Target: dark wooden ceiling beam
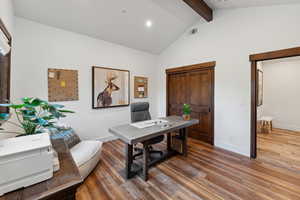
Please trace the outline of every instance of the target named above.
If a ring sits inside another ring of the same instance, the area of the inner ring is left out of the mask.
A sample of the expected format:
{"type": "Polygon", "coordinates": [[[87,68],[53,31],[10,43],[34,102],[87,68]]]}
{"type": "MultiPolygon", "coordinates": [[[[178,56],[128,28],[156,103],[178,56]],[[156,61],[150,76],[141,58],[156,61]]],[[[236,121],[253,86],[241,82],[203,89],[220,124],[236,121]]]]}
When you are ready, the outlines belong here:
{"type": "Polygon", "coordinates": [[[195,11],[207,21],[209,22],[213,20],[213,10],[208,6],[204,0],[182,0],[187,4],[195,11]]]}

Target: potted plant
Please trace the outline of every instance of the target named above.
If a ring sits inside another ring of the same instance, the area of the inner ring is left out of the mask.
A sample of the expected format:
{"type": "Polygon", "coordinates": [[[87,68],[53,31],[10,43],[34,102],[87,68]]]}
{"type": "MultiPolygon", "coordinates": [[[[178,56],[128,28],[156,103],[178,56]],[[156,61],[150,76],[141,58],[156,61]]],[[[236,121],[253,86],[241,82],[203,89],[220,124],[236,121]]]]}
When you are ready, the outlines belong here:
{"type": "Polygon", "coordinates": [[[22,98],[22,104],[0,104],[0,106],[9,108],[13,111],[17,118],[17,122],[14,122],[9,119],[11,115],[9,114],[0,114],[0,125],[4,123],[8,123],[17,127],[23,131],[20,132],[16,131],[12,132],[4,131],[7,133],[15,133],[21,135],[29,135],[41,133],[45,129],[51,128],[55,127],[55,123],[61,118],[66,117],[65,113],[75,113],[72,111],[63,109],[64,107],[63,105],[51,104],[46,101],[42,100],[38,98],[22,98]]]}
{"type": "Polygon", "coordinates": [[[184,104],[183,107],[183,119],[186,120],[190,120],[191,118],[190,113],[191,115],[191,109],[189,104],[184,104]]]}

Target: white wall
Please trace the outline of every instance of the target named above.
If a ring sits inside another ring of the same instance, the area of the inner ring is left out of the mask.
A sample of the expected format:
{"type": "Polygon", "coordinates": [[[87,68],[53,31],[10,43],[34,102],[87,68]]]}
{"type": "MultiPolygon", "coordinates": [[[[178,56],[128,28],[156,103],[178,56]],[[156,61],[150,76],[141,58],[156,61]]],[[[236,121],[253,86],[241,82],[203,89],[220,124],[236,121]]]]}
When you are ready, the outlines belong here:
{"type": "Polygon", "coordinates": [[[133,96],[133,76],[137,75],[149,77],[149,99],[145,100],[150,102],[152,115],[156,117],[156,101],[153,100],[156,94],[156,89],[154,80],[157,57],[153,55],[96,39],[43,25],[20,18],[16,18],[15,43],[15,50],[13,56],[14,63],[12,69],[12,94],[13,100],[27,96],[39,97],[47,100],[48,89],[47,86],[47,68],[58,68],[75,69],[79,70],[79,101],[67,102],[62,103],[69,109],[76,111],[76,114],[70,115],[64,120],[68,123],[75,129],[82,138],[104,138],[109,137],[108,128],[120,124],[129,122],[130,118],[130,114],[129,107],[115,108],[96,110],[91,110],[92,104],[92,92],[91,66],[102,66],[130,70],[131,74],[131,99],[133,96]]]}
{"type": "Polygon", "coordinates": [[[158,102],[160,114],[164,114],[165,110],[166,87],[165,80],[165,69],[169,68],[210,61],[216,61],[215,110],[215,145],[242,154],[250,156],[250,68],[249,55],[255,53],[259,53],[268,51],[300,46],[300,28],[299,24],[300,18],[300,5],[289,5],[285,6],[279,6],[224,10],[216,10],[213,22],[204,24],[200,23],[192,27],[199,27],[199,33],[195,35],[189,35],[187,32],[160,55],[159,64],[160,68],[158,80],[161,89],[159,95],[158,102]]]}
{"type": "Polygon", "coordinates": [[[14,12],[12,2],[12,0],[1,0],[0,3],[0,17],[4,23],[11,34],[13,34],[14,24],[14,12]]]}
{"type": "Polygon", "coordinates": [[[262,63],[264,71],[264,103],[263,116],[270,116],[274,117],[273,125],[277,128],[300,131],[300,92],[299,94],[300,86],[300,57],[295,57],[291,58],[281,59],[279,60],[265,61],[262,63]]]}

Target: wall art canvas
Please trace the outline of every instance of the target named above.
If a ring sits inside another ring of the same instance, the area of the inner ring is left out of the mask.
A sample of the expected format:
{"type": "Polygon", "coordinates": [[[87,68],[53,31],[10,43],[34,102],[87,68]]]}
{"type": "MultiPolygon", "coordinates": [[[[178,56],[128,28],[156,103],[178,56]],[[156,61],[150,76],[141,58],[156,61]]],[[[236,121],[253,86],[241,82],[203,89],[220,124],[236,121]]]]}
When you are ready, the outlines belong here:
{"type": "Polygon", "coordinates": [[[134,98],[147,98],[148,96],[148,78],[146,77],[139,77],[135,76],[134,79],[134,98]]]}
{"type": "Polygon", "coordinates": [[[65,101],[75,101],[79,100],[78,89],[78,71],[76,70],[56,69],[48,69],[48,99],[50,102],[65,101]]]}
{"type": "Polygon", "coordinates": [[[257,75],[258,77],[257,82],[258,80],[257,87],[257,92],[258,94],[257,98],[258,96],[257,102],[257,106],[259,106],[263,105],[263,72],[261,70],[257,70],[257,75]]]}
{"type": "Polygon", "coordinates": [[[115,69],[102,67],[92,67],[92,100],[93,98],[92,105],[93,109],[107,108],[111,107],[128,106],[130,102],[130,71],[126,70],[115,69]]]}

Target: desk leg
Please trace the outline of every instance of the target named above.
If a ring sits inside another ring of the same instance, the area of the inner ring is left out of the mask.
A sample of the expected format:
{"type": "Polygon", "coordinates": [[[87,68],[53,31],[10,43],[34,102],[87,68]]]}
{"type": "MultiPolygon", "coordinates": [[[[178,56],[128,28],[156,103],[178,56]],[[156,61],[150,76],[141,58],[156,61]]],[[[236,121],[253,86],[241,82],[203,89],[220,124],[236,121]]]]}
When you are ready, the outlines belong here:
{"type": "Polygon", "coordinates": [[[171,133],[167,133],[167,148],[168,152],[171,151],[171,133]]]}
{"type": "Polygon", "coordinates": [[[188,149],[187,144],[187,129],[185,128],[180,130],[180,134],[182,139],[183,150],[182,154],[183,156],[187,156],[187,149],[188,151],[187,147],[188,149]]]}
{"type": "Polygon", "coordinates": [[[149,163],[148,165],[149,159],[149,149],[148,145],[144,145],[143,150],[144,150],[143,153],[143,180],[146,181],[148,180],[148,173],[149,163]]]}
{"type": "Polygon", "coordinates": [[[126,162],[125,166],[126,164],[125,168],[126,166],[125,173],[125,178],[128,179],[131,177],[131,169],[133,161],[133,145],[127,144],[126,147],[126,162]]]}

